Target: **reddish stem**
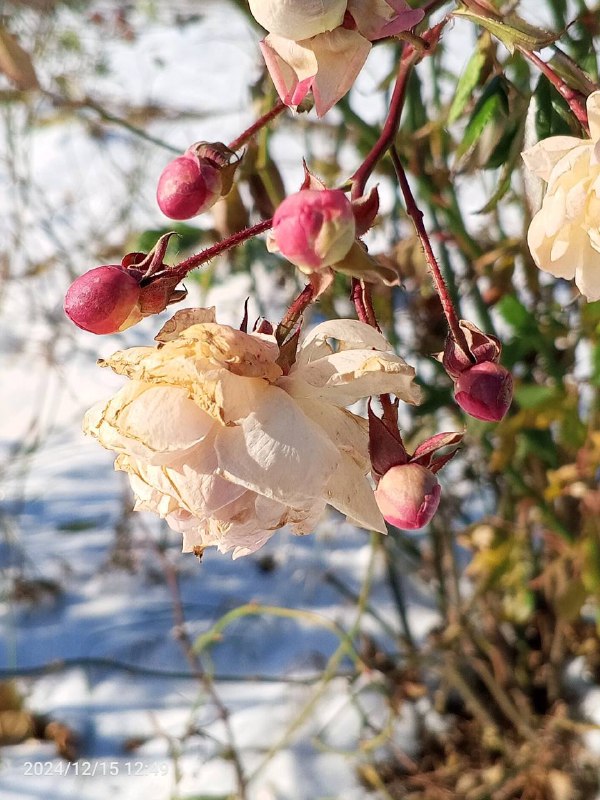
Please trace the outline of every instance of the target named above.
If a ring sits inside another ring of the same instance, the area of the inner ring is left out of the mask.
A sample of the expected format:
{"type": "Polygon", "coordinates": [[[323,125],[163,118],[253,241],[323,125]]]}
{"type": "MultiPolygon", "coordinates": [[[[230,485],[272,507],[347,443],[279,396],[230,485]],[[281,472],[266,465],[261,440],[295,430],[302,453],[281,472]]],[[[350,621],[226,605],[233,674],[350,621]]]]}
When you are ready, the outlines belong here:
{"type": "Polygon", "coordinates": [[[192,256],[169,269],[169,274],[176,275],[181,279],[185,277],[189,271],[204,264],[220,254],[241,244],[247,240],[270,229],[273,223],[272,217],[253,226],[242,230],[222,240],[213,246],[204,250],[197,254],[192,256]]]}
{"type": "Polygon", "coordinates": [[[363,292],[363,282],[353,276],[351,283],[351,297],[356,310],[358,319],[365,324],[370,324],[365,306],[363,292]]]}
{"type": "Polygon", "coordinates": [[[436,258],[428,235],[423,222],[423,214],[417,205],[409,184],[403,167],[395,147],[393,145],[390,150],[393,163],[405,201],[407,213],[411,217],[423,249],[430,272],[453,338],[467,356],[471,357],[466,337],[459,323],[459,319],[454,307],[436,258]]]}
{"type": "Polygon", "coordinates": [[[287,108],[287,107],[280,99],[271,109],[262,116],[234,140],[228,144],[228,149],[235,151],[239,149],[244,145],[258,132],[287,108]]]}
{"type": "MultiPolygon", "coordinates": [[[[406,44],[401,57],[396,80],[387,116],[380,135],[365,159],[349,180],[352,184],[351,197],[356,199],[362,196],[365,192],[366,183],[378,163],[394,141],[400,122],[408,80],[412,69],[417,62],[422,58],[423,54],[410,44],[406,44]]],[[[423,42],[430,52],[437,41],[446,22],[443,21],[426,32],[423,37],[423,42]]]]}
{"type": "MultiPolygon", "coordinates": [[[[381,333],[381,329],[377,321],[372,302],[371,292],[369,286],[365,282],[353,277],[352,282],[351,297],[360,321],[371,326],[381,333]]],[[[387,392],[378,396],[383,410],[383,419],[389,423],[392,429],[398,430],[398,415],[397,404],[394,403],[387,392]]]]}
{"type": "Polygon", "coordinates": [[[543,61],[536,53],[529,51],[522,47],[518,47],[522,55],[538,68],[552,84],[563,98],[565,99],[574,115],[588,134],[589,136],[589,124],[584,95],[568,86],[562,78],[551,68],[549,64],[543,61]]]}
{"type": "Polygon", "coordinates": [[[314,289],[312,284],[307,284],[302,291],[289,307],[281,322],[277,327],[276,336],[277,341],[281,345],[289,335],[306,309],[312,301],[314,296],[314,289]]]}

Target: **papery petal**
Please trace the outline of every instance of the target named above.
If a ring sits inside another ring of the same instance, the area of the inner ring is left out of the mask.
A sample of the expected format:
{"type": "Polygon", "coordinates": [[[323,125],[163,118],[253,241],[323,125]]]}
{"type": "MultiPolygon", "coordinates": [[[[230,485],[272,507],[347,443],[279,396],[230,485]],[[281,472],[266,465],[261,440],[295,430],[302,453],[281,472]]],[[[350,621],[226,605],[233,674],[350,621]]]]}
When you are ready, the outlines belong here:
{"type": "Polygon", "coordinates": [[[322,34],[310,40],[318,64],[318,68],[312,87],[317,116],[321,117],[349,91],[365,63],[371,49],[371,43],[358,33],[344,28],[338,28],[328,33],[322,34]]]}
{"type": "Polygon", "coordinates": [[[175,339],[185,330],[193,325],[204,323],[216,323],[215,306],[208,308],[188,308],[177,311],[163,326],[155,337],[155,340],[159,342],[166,342],[175,339]]]}
{"type": "Polygon", "coordinates": [[[346,0],[279,0],[249,0],[250,11],[254,17],[264,28],[272,33],[292,39],[300,40],[312,37],[325,31],[331,30],[342,24],[346,8],[346,0]]]}
{"type": "Polygon", "coordinates": [[[578,138],[569,136],[556,136],[542,140],[532,147],[526,150],[521,154],[527,168],[529,170],[545,181],[549,180],[551,172],[558,162],[573,149],[582,145],[582,140],[578,138]]]}
{"type": "Polygon", "coordinates": [[[600,91],[596,91],[589,95],[586,102],[586,108],[588,116],[588,120],[590,131],[590,135],[591,139],[594,143],[600,141],[600,91]]]}
{"type": "Polygon", "coordinates": [[[422,20],[425,13],[423,9],[413,9],[403,0],[354,0],[348,0],[348,11],[352,16],[360,33],[371,41],[387,36],[392,36],[412,28],[422,20]]]}
{"type": "MultiPolygon", "coordinates": [[[[279,53],[272,44],[272,36],[270,35],[259,44],[268,70],[280,98],[286,105],[293,106],[297,104],[298,88],[302,86],[301,94],[305,92],[304,96],[309,91],[314,75],[305,79],[300,83],[294,70],[279,53]]],[[[267,237],[267,245],[269,248],[270,237],[267,237]]],[[[314,60],[314,69],[316,75],[316,60],[314,60]]]]}
{"type": "Polygon", "coordinates": [[[298,367],[333,353],[334,349],[328,342],[332,339],[336,340],[336,351],[371,348],[386,352],[392,348],[383,335],[373,327],[357,320],[342,319],[340,320],[329,320],[319,324],[309,331],[301,343],[298,352],[297,363],[298,367]]]}
{"type": "Polygon", "coordinates": [[[550,192],[553,184],[557,184],[562,175],[567,176],[569,184],[574,184],[579,179],[586,179],[589,173],[591,156],[593,155],[593,143],[580,140],[579,146],[573,148],[567,151],[554,165],[550,173],[548,180],[550,192]]]}
{"type": "Polygon", "coordinates": [[[385,533],[386,529],[384,520],[378,508],[373,491],[368,479],[352,458],[344,455],[338,467],[330,478],[327,484],[326,498],[328,503],[347,516],[349,521],[366,529],[385,533]]]}
{"type": "Polygon", "coordinates": [[[174,385],[191,386],[199,370],[222,367],[237,375],[275,380],[282,372],[275,362],[278,356],[278,348],[273,338],[248,334],[227,326],[210,323],[202,323],[185,328],[177,339],[166,342],[161,348],[151,347],[136,347],[117,352],[108,358],[98,361],[101,365],[108,366],[118,374],[123,374],[132,379],[174,385]]]}
{"type": "MultiPolygon", "coordinates": [[[[537,266],[555,276],[570,279],[574,277],[576,266],[571,258],[562,257],[552,260],[552,248],[556,234],[550,236],[547,232],[547,226],[551,220],[544,206],[533,218],[529,228],[527,238],[528,246],[537,266]]],[[[562,238],[567,241],[571,229],[569,225],[566,230],[566,235],[562,238]]]]}
{"type": "Polygon", "coordinates": [[[575,281],[578,288],[588,301],[595,301],[600,300],[600,253],[594,248],[589,247],[586,254],[585,262],[576,268],[575,281]]]}
{"type": "Polygon", "coordinates": [[[214,423],[187,395],[184,390],[165,386],[155,386],[138,382],[128,384],[106,403],[98,404],[88,411],[84,418],[84,431],[98,439],[103,446],[118,452],[127,452],[155,463],[171,459],[174,453],[187,450],[199,442],[208,434],[214,423]]]}
{"type": "Polygon", "coordinates": [[[324,430],[340,451],[350,456],[366,474],[370,467],[368,447],[368,423],[366,419],[358,416],[347,410],[309,398],[296,398],[298,405],[307,416],[324,430]]]}
{"type": "Polygon", "coordinates": [[[215,442],[220,474],[233,481],[269,498],[292,504],[310,497],[320,497],[328,477],[336,468],[341,454],[318,427],[301,412],[292,398],[279,388],[268,387],[259,404],[238,427],[218,429],[215,442]]]}
{"type": "Polygon", "coordinates": [[[287,377],[280,379],[279,384],[296,397],[309,396],[317,397],[339,406],[346,406],[368,396],[392,393],[404,401],[413,404],[418,404],[421,400],[421,389],[414,384],[415,370],[400,357],[393,353],[369,350],[349,350],[335,353],[312,362],[295,370],[287,377]],[[307,390],[303,383],[311,387],[307,390]]]}
{"type": "MultiPolygon", "coordinates": [[[[298,42],[275,34],[269,34],[261,44],[263,55],[272,59],[272,52],[290,68],[298,81],[302,81],[309,78],[313,78],[317,74],[318,65],[316,57],[311,45],[314,40],[310,39],[298,42]]],[[[285,85],[289,87],[289,79],[286,75],[285,85]]],[[[270,71],[269,63],[267,62],[270,71]]]]}

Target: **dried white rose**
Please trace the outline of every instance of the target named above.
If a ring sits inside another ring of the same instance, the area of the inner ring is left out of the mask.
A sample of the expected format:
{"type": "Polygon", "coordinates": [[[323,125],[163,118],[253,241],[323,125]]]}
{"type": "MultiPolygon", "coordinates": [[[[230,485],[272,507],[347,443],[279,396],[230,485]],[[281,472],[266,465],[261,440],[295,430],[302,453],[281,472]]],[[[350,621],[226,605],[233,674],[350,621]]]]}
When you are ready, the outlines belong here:
{"type": "Polygon", "coordinates": [[[558,278],[573,279],[581,292],[589,300],[600,300],[600,92],[595,92],[586,99],[591,139],[587,139],[565,136],[549,137],[524,152],[522,156],[528,169],[547,183],[547,190],[540,209],[533,218],[528,233],[528,244],[536,266],[558,278]]]}
{"type": "Polygon", "coordinates": [[[136,508],[150,510],[165,518],[172,529],[182,532],[184,552],[213,545],[223,552],[233,550],[233,558],[256,551],[280,528],[287,524],[298,534],[310,533],[328,503],[345,514],[351,521],[365,528],[386,531],[369,479],[367,421],[344,407],[372,394],[392,392],[408,403],[418,403],[421,391],[413,384],[414,370],[393,352],[383,336],[368,326],[353,320],[328,321],[316,327],[300,346],[296,362],[286,376],[278,364],[279,348],[272,336],[246,333],[215,322],[213,309],[178,311],[158,335],[158,347],[137,347],[116,353],[103,363],[132,380],[111,399],[94,407],[86,415],[83,428],[105,447],[118,453],[114,468],[126,471],[137,499],[136,508]]]}

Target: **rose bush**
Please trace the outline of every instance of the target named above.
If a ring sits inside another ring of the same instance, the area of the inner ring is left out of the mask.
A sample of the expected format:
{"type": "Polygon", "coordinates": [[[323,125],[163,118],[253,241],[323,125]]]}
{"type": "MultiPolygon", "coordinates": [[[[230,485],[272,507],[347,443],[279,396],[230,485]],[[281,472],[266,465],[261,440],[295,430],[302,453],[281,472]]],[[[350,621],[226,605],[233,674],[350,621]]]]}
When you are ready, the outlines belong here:
{"type": "Polygon", "coordinates": [[[600,299],[600,92],[594,92],[586,100],[591,139],[583,139],[567,136],[558,136],[545,139],[521,154],[528,169],[547,183],[547,190],[540,209],[533,218],[528,231],[528,244],[536,266],[558,278],[573,279],[582,294],[592,301],[600,299]]]}
{"type": "Polygon", "coordinates": [[[215,322],[214,309],[187,310],[178,312],[159,332],[157,347],[136,347],[116,353],[102,363],[132,380],[111,399],[92,408],[86,415],[83,428],[105,447],[118,453],[114,468],[127,472],[136,498],[136,508],[150,510],[165,518],[172,529],[182,532],[184,552],[215,545],[222,552],[233,550],[233,558],[256,551],[280,528],[287,524],[298,534],[310,533],[328,503],[346,515],[352,522],[365,528],[386,531],[369,479],[368,422],[344,407],[370,395],[391,392],[410,404],[420,401],[420,390],[413,384],[414,370],[392,351],[386,339],[374,329],[353,319],[320,323],[305,339],[288,374],[277,363],[281,351],[272,335],[246,333],[215,322]]]}

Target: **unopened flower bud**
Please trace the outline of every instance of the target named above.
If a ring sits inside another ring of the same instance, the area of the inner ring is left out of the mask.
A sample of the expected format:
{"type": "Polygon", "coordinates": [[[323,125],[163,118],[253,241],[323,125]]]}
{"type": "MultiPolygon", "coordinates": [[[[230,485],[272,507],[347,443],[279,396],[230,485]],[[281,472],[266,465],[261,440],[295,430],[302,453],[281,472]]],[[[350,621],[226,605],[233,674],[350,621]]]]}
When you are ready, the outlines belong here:
{"type": "Polygon", "coordinates": [[[73,323],[84,330],[97,334],[115,333],[125,329],[138,322],[142,317],[138,303],[140,296],[140,284],[135,275],[118,265],[105,265],[93,269],[83,274],[72,283],[67,292],[64,303],[64,310],[73,323]]]}
{"type": "Polygon", "coordinates": [[[385,520],[395,527],[406,530],[415,530],[423,527],[432,519],[438,507],[441,493],[441,487],[435,475],[428,469],[416,463],[408,463],[392,467],[382,477],[375,491],[376,502],[385,520]]]}
{"type": "Polygon", "coordinates": [[[273,220],[272,236],[278,250],[291,262],[308,272],[327,267],[340,261],[348,254],[355,240],[355,220],[351,203],[341,190],[321,190],[303,189],[285,199],[276,210],[273,220]]]}
{"type": "Polygon", "coordinates": [[[505,368],[494,362],[486,361],[474,365],[459,375],[455,382],[455,399],[459,406],[471,416],[486,421],[497,422],[503,419],[511,403],[513,391],[513,382],[511,374],[505,368]]]}
{"type": "Polygon", "coordinates": [[[168,164],[160,176],[157,189],[157,202],[162,212],[171,219],[184,220],[191,218],[211,208],[222,195],[222,183],[220,169],[206,159],[188,151],[168,164]]]}

